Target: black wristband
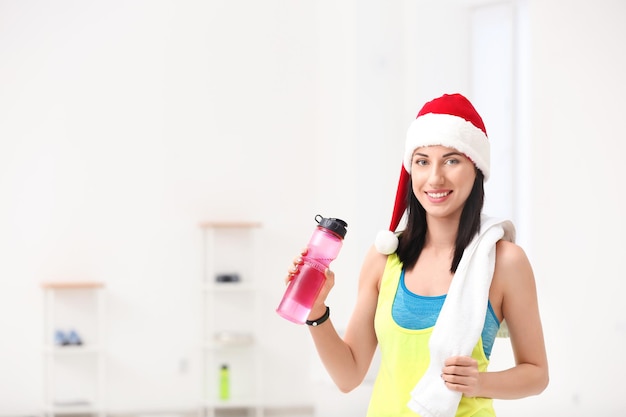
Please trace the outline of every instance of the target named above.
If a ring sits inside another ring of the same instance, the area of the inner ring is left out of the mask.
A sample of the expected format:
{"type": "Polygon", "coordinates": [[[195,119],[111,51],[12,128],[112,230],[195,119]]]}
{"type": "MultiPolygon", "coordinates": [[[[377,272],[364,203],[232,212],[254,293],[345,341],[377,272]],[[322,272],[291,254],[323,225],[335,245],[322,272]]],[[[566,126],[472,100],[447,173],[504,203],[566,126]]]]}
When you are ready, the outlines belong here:
{"type": "Polygon", "coordinates": [[[330,314],[330,310],[328,306],[326,306],[326,310],[323,316],[315,320],[307,320],[306,323],[307,325],[315,327],[323,323],[327,320],[329,319],[330,314]]]}

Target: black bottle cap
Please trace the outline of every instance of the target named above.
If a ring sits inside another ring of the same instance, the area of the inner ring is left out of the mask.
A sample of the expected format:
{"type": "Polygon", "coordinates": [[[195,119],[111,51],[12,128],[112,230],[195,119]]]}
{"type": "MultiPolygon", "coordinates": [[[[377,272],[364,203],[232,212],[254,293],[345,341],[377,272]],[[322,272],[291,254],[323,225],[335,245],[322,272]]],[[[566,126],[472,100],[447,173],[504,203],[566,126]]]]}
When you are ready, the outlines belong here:
{"type": "Polygon", "coordinates": [[[314,217],[319,226],[329,230],[339,236],[343,239],[347,232],[347,223],[341,219],[335,218],[325,218],[319,214],[314,217]]]}

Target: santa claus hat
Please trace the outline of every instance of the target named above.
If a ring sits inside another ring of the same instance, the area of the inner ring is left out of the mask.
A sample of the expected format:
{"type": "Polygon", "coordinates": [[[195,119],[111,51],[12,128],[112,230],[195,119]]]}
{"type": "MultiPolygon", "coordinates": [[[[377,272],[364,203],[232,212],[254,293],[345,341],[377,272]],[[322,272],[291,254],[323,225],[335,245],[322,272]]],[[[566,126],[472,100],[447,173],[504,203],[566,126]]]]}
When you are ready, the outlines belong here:
{"type": "Polygon", "coordinates": [[[466,155],[483,174],[486,181],[490,175],[490,147],[485,127],[481,117],[467,98],[460,94],[444,94],[444,95],[426,103],[419,112],[407,131],[407,135],[404,154],[391,223],[389,229],[379,232],[376,238],[375,246],[380,253],[389,254],[396,252],[398,241],[395,231],[406,209],[406,197],[407,189],[410,185],[410,174],[413,151],[419,147],[439,145],[454,148],[466,155]]]}

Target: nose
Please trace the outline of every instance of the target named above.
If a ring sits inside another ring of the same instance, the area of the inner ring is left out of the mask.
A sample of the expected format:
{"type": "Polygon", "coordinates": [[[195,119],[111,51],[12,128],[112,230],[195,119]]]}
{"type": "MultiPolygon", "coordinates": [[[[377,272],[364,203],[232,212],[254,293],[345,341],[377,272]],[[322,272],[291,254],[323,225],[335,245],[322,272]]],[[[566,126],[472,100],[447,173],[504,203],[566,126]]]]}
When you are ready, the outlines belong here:
{"type": "Polygon", "coordinates": [[[428,181],[431,186],[438,186],[442,185],[445,181],[445,179],[443,173],[442,167],[437,164],[433,164],[431,167],[430,173],[428,181]]]}

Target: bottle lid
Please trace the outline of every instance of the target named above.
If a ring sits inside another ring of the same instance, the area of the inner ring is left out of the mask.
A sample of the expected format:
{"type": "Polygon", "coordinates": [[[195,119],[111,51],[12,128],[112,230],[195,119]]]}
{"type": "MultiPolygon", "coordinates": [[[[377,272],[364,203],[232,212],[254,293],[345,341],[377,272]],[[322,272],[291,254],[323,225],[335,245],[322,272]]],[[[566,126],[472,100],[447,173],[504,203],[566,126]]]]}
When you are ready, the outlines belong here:
{"type": "Polygon", "coordinates": [[[336,234],[343,239],[347,232],[347,223],[341,219],[335,218],[325,218],[319,214],[314,217],[316,221],[320,227],[327,229],[332,232],[336,234]]]}

